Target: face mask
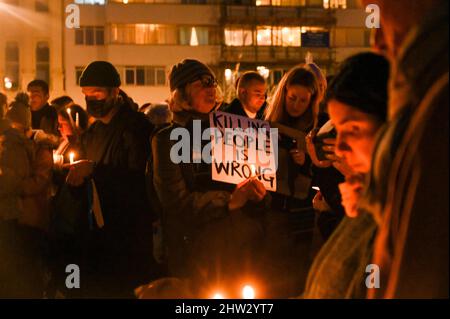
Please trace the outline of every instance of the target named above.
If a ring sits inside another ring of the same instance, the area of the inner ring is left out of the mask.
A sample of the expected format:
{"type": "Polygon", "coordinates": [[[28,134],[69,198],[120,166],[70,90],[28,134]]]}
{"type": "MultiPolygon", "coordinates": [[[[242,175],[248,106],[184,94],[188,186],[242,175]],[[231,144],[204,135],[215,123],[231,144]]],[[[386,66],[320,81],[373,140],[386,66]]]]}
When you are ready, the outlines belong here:
{"type": "Polygon", "coordinates": [[[114,100],[110,100],[104,99],[101,100],[89,99],[86,98],[87,112],[95,118],[101,118],[106,116],[111,110],[114,106],[114,100]]]}

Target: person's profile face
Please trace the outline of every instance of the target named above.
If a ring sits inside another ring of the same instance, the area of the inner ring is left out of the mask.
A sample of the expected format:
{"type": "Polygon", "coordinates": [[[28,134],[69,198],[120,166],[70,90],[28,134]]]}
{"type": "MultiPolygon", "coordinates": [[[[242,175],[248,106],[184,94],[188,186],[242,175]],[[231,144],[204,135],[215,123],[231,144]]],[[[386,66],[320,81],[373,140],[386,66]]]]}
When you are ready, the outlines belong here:
{"type": "Polygon", "coordinates": [[[58,129],[60,133],[63,138],[67,138],[68,136],[73,135],[72,127],[71,126],[68,120],[63,117],[60,115],[58,115],[58,129]]]}
{"type": "Polygon", "coordinates": [[[367,173],[370,171],[373,151],[375,142],[376,134],[382,123],[375,116],[362,112],[351,106],[336,100],[330,100],[328,103],[328,111],[332,122],[337,132],[335,154],[344,159],[347,164],[357,173],[367,173]]]}

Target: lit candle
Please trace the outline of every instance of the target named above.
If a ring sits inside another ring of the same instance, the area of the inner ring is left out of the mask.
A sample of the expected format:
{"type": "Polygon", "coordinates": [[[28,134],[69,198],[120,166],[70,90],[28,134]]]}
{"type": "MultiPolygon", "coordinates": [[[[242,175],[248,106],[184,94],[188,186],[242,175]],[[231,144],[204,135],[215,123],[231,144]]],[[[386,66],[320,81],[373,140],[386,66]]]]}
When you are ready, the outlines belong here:
{"type": "Polygon", "coordinates": [[[69,108],[67,108],[67,112],[70,117],[71,115],[71,109],[69,108]]]}
{"type": "Polygon", "coordinates": [[[79,112],[75,113],[75,125],[78,129],[79,125],[79,113],[77,113],[79,112]]]}
{"type": "Polygon", "coordinates": [[[70,152],[69,156],[70,164],[73,164],[74,162],[75,155],[74,152],[70,152]]]}
{"type": "Polygon", "coordinates": [[[247,286],[244,286],[242,291],[243,299],[254,299],[255,297],[255,292],[254,288],[249,285],[245,285],[247,286]]]}
{"type": "Polygon", "coordinates": [[[251,177],[255,177],[257,176],[256,173],[256,166],[254,164],[250,164],[251,172],[251,177]]]}
{"type": "Polygon", "coordinates": [[[224,299],[224,296],[220,293],[215,293],[213,297],[213,299],[224,299]]]}

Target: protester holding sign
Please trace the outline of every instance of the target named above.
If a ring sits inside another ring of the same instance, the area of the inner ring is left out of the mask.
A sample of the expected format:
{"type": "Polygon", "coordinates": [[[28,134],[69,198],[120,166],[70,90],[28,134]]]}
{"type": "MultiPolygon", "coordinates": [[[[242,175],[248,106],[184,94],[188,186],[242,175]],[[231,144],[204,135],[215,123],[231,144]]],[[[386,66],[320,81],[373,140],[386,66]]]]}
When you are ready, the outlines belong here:
{"type": "MultiPolygon", "coordinates": [[[[264,186],[256,178],[248,179],[236,187],[232,185],[213,181],[211,175],[211,166],[200,159],[202,155],[195,152],[195,144],[203,138],[194,136],[194,127],[200,122],[202,128],[209,128],[209,112],[213,111],[218,104],[217,97],[217,83],[213,72],[205,65],[199,61],[186,59],[172,67],[169,77],[171,95],[169,104],[173,113],[173,124],[159,131],[152,140],[153,166],[153,181],[163,209],[163,227],[165,231],[168,250],[168,261],[169,275],[174,276],[191,278],[212,284],[217,278],[233,278],[232,274],[243,274],[245,259],[256,247],[259,230],[254,228],[240,210],[248,201],[261,201],[266,194],[264,186]],[[180,160],[178,152],[173,152],[174,146],[181,142],[182,147],[188,147],[187,159],[180,160]],[[183,144],[179,132],[188,132],[190,142],[183,144]]],[[[197,285],[198,288],[205,285],[197,285]]]]}
{"type": "Polygon", "coordinates": [[[316,116],[319,93],[319,84],[313,73],[302,66],[296,66],[284,75],[267,110],[266,119],[271,122],[273,126],[277,126],[279,131],[278,153],[277,190],[272,196],[272,211],[267,218],[267,244],[271,261],[267,263],[269,273],[274,279],[274,291],[281,290],[284,294],[295,293],[304,283],[309,265],[309,257],[314,221],[314,212],[311,206],[313,194],[312,185],[311,162],[306,152],[305,143],[305,136],[313,127],[316,116]]]}

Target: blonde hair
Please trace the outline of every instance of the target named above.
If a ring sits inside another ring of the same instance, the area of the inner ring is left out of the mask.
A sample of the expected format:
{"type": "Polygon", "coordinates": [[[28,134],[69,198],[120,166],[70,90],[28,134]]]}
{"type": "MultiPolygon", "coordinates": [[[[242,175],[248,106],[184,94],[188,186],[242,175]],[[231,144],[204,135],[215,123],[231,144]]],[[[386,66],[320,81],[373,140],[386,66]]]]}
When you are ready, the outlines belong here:
{"type": "MultiPolygon", "coordinates": [[[[170,111],[174,113],[184,111],[191,112],[195,111],[191,105],[190,91],[190,87],[188,83],[184,88],[179,88],[171,91],[170,96],[167,101],[169,106],[170,111]]],[[[218,108],[223,101],[223,96],[222,91],[218,85],[216,88],[216,104],[214,110],[218,108]]]]}
{"type": "Polygon", "coordinates": [[[311,123],[306,123],[307,125],[312,127],[316,125],[319,106],[319,86],[317,78],[311,71],[302,64],[294,67],[287,72],[281,79],[273,96],[270,101],[265,113],[265,120],[275,122],[286,123],[289,117],[286,110],[286,95],[287,87],[291,85],[299,85],[304,86],[310,90],[311,96],[310,104],[306,112],[300,117],[306,117],[309,113],[312,118],[310,120],[311,123]]]}

